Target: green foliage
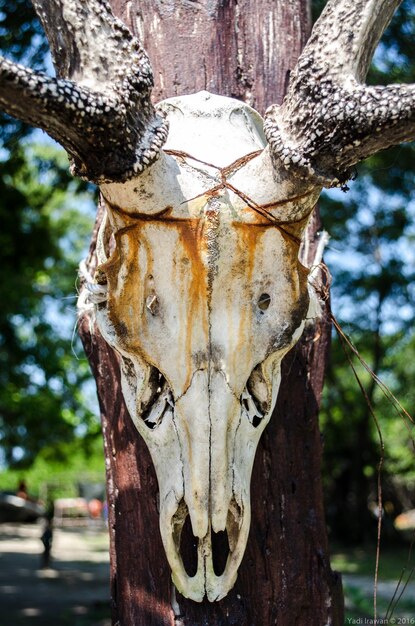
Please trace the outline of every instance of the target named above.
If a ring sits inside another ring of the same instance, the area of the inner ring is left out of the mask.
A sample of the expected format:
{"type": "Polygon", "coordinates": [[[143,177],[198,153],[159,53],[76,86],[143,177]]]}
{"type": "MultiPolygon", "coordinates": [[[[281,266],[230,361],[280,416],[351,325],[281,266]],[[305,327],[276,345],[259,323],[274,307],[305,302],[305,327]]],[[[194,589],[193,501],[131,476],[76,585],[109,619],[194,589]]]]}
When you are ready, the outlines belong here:
{"type": "Polygon", "coordinates": [[[87,453],[82,442],[76,438],[69,443],[63,441],[59,442],[59,455],[57,455],[57,447],[53,445],[43,448],[32,465],[26,469],[10,468],[0,471],[0,483],[3,490],[15,492],[22,479],[27,483],[29,496],[37,498],[44,498],[75,497],[79,495],[78,486],[79,482],[104,483],[105,479],[105,472],[102,445],[102,439],[96,438],[92,441],[87,453]]]}
{"type": "Polygon", "coordinates": [[[60,442],[70,440],[81,432],[88,438],[98,432],[97,419],[85,405],[83,395],[83,382],[89,379],[89,369],[85,360],[78,361],[71,350],[71,339],[76,320],[75,308],[76,288],[75,283],[77,263],[84,253],[92,224],[91,215],[87,210],[91,205],[90,194],[83,185],[69,178],[66,155],[50,146],[26,144],[3,164],[0,181],[0,217],[3,227],[0,237],[0,292],[2,296],[2,306],[0,314],[0,412],[1,440],[6,463],[28,465],[45,446],[55,445],[58,451],[60,442]]]}
{"type": "MultiPolygon", "coordinates": [[[[66,465],[72,458],[79,469],[84,467],[74,450],[81,441],[85,449],[93,449],[99,428],[97,419],[85,405],[86,382],[89,377],[86,361],[73,358],[70,338],[75,321],[74,302],[75,288],[75,268],[84,251],[91,225],[86,213],[86,186],[69,178],[66,158],[47,143],[40,146],[28,140],[31,128],[4,115],[0,120],[0,212],[2,227],[0,234],[0,291],[2,299],[0,314],[0,429],[5,461],[12,465],[31,466],[40,474],[58,460],[66,465]]],[[[339,191],[322,196],[323,223],[333,239],[326,258],[334,276],[333,299],[335,313],[377,375],[381,375],[409,410],[414,406],[414,359],[415,339],[411,326],[414,315],[414,259],[411,248],[415,234],[413,185],[415,165],[413,146],[405,145],[377,155],[358,168],[358,178],[347,195],[339,191]]],[[[353,539],[376,527],[376,519],[369,513],[368,504],[376,500],[376,468],[379,458],[379,444],[375,426],[338,341],[334,339],[321,417],[325,441],[325,485],[329,523],[334,533],[353,539]]],[[[378,414],[385,441],[385,492],[396,512],[413,501],[415,478],[413,445],[407,428],[395,414],[367,374],[360,374],[378,414]],[[400,496],[395,488],[399,473],[400,496]]],[[[415,82],[413,55],[415,9],[413,0],[404,0],[378,48],[368,79],[369,83],[415,82]]],[[[43,70],[48,68],[47,43],[29,0],[0,1],[0,46],[7,56],[43,70]]],[[[326,0],[312,0],[314,18],[321,10],[326,0]]]]}
{"type": "MultiPolygon", "coordinates": [[[[375,155],[357,168],[357,179],[347,194],[337,191],[323,194],[321,204],[324,226],[332,238],[325,260],[333,275],[332,304],[334,312],[354,344],[375,373],[385,381],[407,410],[414,412],[413,386],[415,371],[412,365],[415,337],[412,329],[415,310],[415,259],[412,249],[415,227],[415,150],[413,145],[404,145],[375,155]]],[[[334,535],[353,542],[376,536],[376,520],[369,508],[375,506],[377,495],[377,468],[380,457],[380,444],[376,426],[338,339],[334,337],[321,416],[325,444],[324,459],[324,480],[329,524],[334,535]]],[[[354,360],[369,399],[375,408],[385,445],[385,461],[383,467],[384,497],[394,516],[404,508],[415,507],[414,487],[415,483],[414,427],[403,422],[371,378],[354,360]]],[[[411,0],[404,0],[378,48],[368,79],[369,83],[415,82],[415,66],[413,54],[413,40],[415,33],[415,3],[411,0]]],[[[317,14],[319,6],[325,3],[314,3],[317,14]]]]}
{"type": "MultiPolygon", "coordinates": [[[[97,418],[85,402],[86,382],[91,378],[85,358],[78,361],[71,349],[71,340],[76,321],[76,267],[85,252],[92,224],[92,188],[69,176],[66,154],[50,143],[36,143],[32,137],[33,129],[3,114],[0,119],[0,216],[2,227],[0,234],[0,291],[2,302],[0,313],[0,441],[3,453],[2,463],[28,467],[44,448],[58,457],[67,455],[63,442],[77,441],[82,434],[83,445],[87,448],[100,430],[97,418]]],[[[12,3],[0,0],[0,44],[5,56],[44,71],[50,66],[47,59],[48,45],[42,29],[29,0],[16,0],[12,3]]],[[[82,355],[82,350],[77,344],[74,351],[82,355]]]]}
{"type": "MultiPolygon", "coordinates": [[[[46,60],[49,47],[43,31],[30,0],[14,0],[10,2],[6,0],[0,0],[0,49],[5,56],[15,61],[24,63],[36,70],[46,70],[46,60]]],[[[0,114],[0,141],[4,147],[11,150],[18,149],[20,140],[32,132],[32,128],[14,118],[0,114]]]]}

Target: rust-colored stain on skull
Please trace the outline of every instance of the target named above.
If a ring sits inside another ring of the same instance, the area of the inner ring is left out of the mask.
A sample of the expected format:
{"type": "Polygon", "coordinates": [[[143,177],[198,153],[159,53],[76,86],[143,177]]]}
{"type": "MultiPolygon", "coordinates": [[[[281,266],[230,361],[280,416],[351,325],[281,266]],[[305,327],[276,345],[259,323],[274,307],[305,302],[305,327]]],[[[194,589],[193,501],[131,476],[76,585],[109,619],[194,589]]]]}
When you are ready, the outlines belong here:
{"type": "Polygon", "coordinates": [[[135,184],[117,189],[108,188],[106,198],[108,222],[116,240],[109,260],[103,255],[96,275],[107,284],[106,305],[96,308],[97,320],[104,335],[121,355],[123,393],[134,423],[148,444],[159,480],[160,498],[160,530],[176,587],[185,595],[199,601],[206,595],[211,600],[221,599],[233,585],[248,537],[250,514],[249,484],[257,443],[272,413],[280,381],[280,361],[301,335],[309,304],[306,269],[298,262],[299,241],[314,202],[313,194],[294,195],[272,185],[265,195],[254,177],[245,179],[250,167],[256,172],[255,160],[265,158],[266,167],[272,167],[267,157],[253,147],[223,167],[210,166],[211,159],[194,158],[182,151],[169,150],[139,187],[151,189],[151,198],[139,194],[135,184]],[[198,568],[192,577],[185,569],[180,552],[180,534],[187,516],[198,543],[198,568]],[[214,571],[211,532],[228,533],[229,553],[224,572],[219,575],[214,571]]]}
{"type": "Polygon", "coordinates": [[[160,366],[158,355],[165,351],[165,345],[153,345],[154,330],[161,325],[165,327],[164,337],[177,345],[177,356],[181,369],[185,366],[186,376],[180,387],[180,394],[189,386],[193,370],[194,355],[201,352],[207,353],[208,337],[208,268],[201,255],[205,247],[203,219],[144,219],[134,218],[134,223],[115,233],[116,247],[111,258],[98,269],[107,275],[109,296],[108,305],[109,318],[116,331],[124,324],[127,330],[122,333],[121,349],[135,353],[149,363],[160,366]],[[149,275],[152,285],[150,294],[156,297],[159,303],[157,313],[150,316],[145,303],[149,294],[146,288],[149,275]],[[169,251],[171,261],[168,266],[161,262],[157,252],[161,247],[169,251]]]}

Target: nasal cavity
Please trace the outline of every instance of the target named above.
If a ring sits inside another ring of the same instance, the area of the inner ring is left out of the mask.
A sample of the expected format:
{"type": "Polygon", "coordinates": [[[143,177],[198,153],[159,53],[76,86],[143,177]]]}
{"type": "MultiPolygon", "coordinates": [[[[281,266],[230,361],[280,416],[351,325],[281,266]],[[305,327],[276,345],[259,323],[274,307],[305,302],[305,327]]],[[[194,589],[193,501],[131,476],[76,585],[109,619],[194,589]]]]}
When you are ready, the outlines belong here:
{"type": "Polygon", "coordinates": [[[212,531],[211,536],[213,566],[216,576],[220,576],[224,573],[226,566],[230,549],[229,548],[229,544],[227,530],[216,533],[212,531]]]}
{"type": "Polygon", "coordinates": [[[142,397],[141,417],[148,428],[153,429],[160,425],[163,418],[169,411],[171,412],[174,406],[173,397],[170,389],[166,380],[162,374],[157,368],[151,366],[151,370],[147,387],[142,397]]]}
{"type": "Polygon", "coordinates": [[[180,544],[180,552],[185,570],[189,577],[193,577],[197,574],[198,558],[198,538],[193,535],[191,522],[189,514],[187,516],[181,533],[180,544]]]}

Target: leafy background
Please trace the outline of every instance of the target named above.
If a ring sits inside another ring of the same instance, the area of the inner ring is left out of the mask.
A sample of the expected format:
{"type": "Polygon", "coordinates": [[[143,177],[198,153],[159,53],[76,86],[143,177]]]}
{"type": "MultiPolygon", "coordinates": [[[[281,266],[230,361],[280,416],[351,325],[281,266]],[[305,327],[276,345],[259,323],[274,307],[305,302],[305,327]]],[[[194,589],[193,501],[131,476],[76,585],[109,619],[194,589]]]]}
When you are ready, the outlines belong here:
{"type": "MultiPolygon", "coordinates": [[[[321,204],[324,226],[332,238],[325,257],[333,276],[332,307],[343,328],[375,374],[381,377],[409,412],[415,413],[414,394],[414,282],[415,260],[413,242],[415,234],[415,177],[415,150],[413,144],[404,144],[380,153],[357,166],[357,178],[347,194],[337,191],[323,194],[321,204]]],[[[377,488],[377,468],[380,457],[380,446],[376,426],[365,401],[357,385],[337,337],[333,337],[333,343],[321,413],[321,425],[325,440],[324,473],[327,518],[332,533],[344,541],[355,543],[375,537],[377,488]]],[[[401,512],[415,507],[415,462],[413,432],[395,412],[371,377],[359,370],[370,401],[375,408],[385,445],[385,461],[383,469],[383,485],[385,505],[385,530],[393,533],[392,519],[401,512]]],[[[415,31],[415,5],[413,0],[405,0],[397,11],[377,50],[368,77],[369,84],[415,83],[415,68],[413,46],[415,31]]],[[[325,3],[313,2],[315,18],[325,3]]]]}
{"type": "MultiPolygon", "coordinates": [[[[79,470],[94,456],[93,465],[103,468],[99,421],[88,365],[74,331],[76,324],[76,268],[87,248],[93,221],[95,188],[69,176],[67,155],[45,135],[3,114],[0,119],[0,286],[0,422],[1,466],[13,471],[3,471],[0,488],[15,488],[20,476],[29,476],[29,489],[37,492],[45,475],[34,466],[42,467],[49,462],[52,476],[59,469],[67,471],[76,457],[79,470]]],[[[40,70],[50,70],[47,42],[29,1],[16,0],[12,3],[0,0],[0,47],[6,56],[40,70]]]]}

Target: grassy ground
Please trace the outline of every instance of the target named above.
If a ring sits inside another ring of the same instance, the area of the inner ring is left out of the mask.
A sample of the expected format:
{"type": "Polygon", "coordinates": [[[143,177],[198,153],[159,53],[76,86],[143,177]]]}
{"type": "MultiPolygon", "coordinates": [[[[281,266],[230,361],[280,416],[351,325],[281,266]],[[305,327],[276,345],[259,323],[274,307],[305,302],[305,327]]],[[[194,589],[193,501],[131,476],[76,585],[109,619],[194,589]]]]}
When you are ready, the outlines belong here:
{"type": "MultiPolygon", "coordinates": [[[[388,623],[415,624],[415,585],[413,571],[415,564],[415,551],[411,553],[409,544],[397,546],[380,548],[379,579],[377,593],[377,618],[389,617],[388,623]],[[396,601],[398,601],[391,615],[390,611],[396,601]],[[402,581],[397,591],[397,585],[402,576],[402,581]],[[408,577],[409,581],[404,590],[408,577]],[[395,622],[389,618],[395,618],[395,622]]],[[[332,550],[332,568],[342,573],[346,607],[346,619],[345,624],[354,624],[360,618],[367,619],[374,618],[374,578],[376,554],[376,549],[372,546],[363,548],[347,549],[337,547],[332,550]]]]}

